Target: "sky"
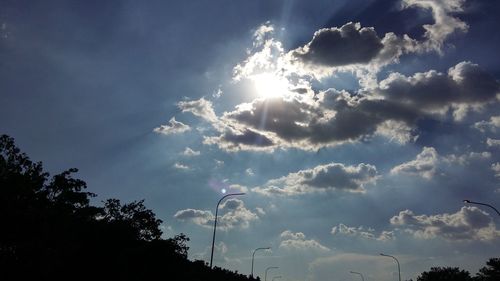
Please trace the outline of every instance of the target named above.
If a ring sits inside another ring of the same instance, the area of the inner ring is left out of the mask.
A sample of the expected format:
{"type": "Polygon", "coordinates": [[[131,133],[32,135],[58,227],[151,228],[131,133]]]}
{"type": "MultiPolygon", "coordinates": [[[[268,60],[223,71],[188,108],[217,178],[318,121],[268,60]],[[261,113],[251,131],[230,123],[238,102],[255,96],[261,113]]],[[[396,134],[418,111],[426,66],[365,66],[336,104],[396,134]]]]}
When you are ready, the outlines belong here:
{"type": "Polygon", "coordinates": [[[98,194],[95,204],[112,197],[127,202],[143,199],[162,221],[165,238],[182,232],[191,238],[189,258],[209,261],[216,204],[224,194],[244,192],[244,196],[232,196],[220,203],[214,265],[250,274],[252,251],[259,247],[273,248],[255,253],[255,275],[264,278],[265,267],[276,266],[267,277],[282,276],[282,280],[343,281],[360,279],[349,271],[361,272],[367,281],[398,280],[395,261],[378,253],[393,255],[400,261],[402,279],[410,279],[433,266],[457,266],[474,273],[500,251],[500,217],[489,207],[462,203],[464,198],[500,207],[500,72],[498,16],[500,5],[497,1],[463,0],[401,0],[299,1],[295,0],[91,1],[27,1],[1,0],[0,5],[0,133],[14,137],[19,147],[53,174],[72,167],[80,169],[77,176],[87,182],[89,191],[98,194]]]}

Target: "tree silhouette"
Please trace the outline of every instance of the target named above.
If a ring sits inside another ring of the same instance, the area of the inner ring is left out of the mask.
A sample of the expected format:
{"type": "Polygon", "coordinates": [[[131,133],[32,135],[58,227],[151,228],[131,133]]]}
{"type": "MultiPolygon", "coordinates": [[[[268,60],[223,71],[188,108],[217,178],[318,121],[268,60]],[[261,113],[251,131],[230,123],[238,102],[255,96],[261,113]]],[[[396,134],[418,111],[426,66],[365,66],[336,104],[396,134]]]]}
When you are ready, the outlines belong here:
{"type": "Polygon", "coordinates": [[[102,207],[91,206],[90,199],[96,195],[85,191],[86,187],[85,181],[72,177],[78,169],[69,169],[52,177],[44,170],[41,162],[33,162],[15,146],[14,139],[2,134],[0,143],[0,280],[128,280],[156,280],[161,278],[192,281],[199,280],[242,281],[249,280],[246,276],[220,268],[212,269],[202,262],[188,260],[188,237],[182,233],[168,239],[162,239],[161,220],[156,218],[155,214],[145,207],[143,200],[123,204],[117,199],[107,199],[102,207]]]}
{"type": "Polygon", "coordinates": [[[481,281],[496,281],[500,280],[500,258],[492,258],[487,261],[486,266],[480,269],[476,276],[476,280],[481,281]]]}
{"type": "Polygon", "coordinates": [[[417,276],[417,281],[473,281],[468,271],[461,270],[457,267],[431,267],[430,271],[424,272],[418,277],[417,276]]]}

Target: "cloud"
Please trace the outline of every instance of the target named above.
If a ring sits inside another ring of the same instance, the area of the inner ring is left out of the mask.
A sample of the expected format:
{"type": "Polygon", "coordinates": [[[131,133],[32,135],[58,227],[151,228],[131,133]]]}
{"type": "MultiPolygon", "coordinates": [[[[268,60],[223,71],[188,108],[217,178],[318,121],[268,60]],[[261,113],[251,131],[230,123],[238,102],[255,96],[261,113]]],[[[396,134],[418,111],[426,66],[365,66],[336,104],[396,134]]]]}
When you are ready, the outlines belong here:
{"type": "Polygon", "coordinates": [[[435,174],[437,169],[438,161],[438,153],[434,148],[430,147],[424,147],[421,153],[417,155],[416,159],[399,165],[395,167],[390,172],[394,174],[402,173],[420,176],[427,179],[431,179],[435,174]]]}
{"type": "Polygon", "coordinates": [[[173,167],[180,170],[188,170],[190,169],[189,166],[185,165],[181,163],[175,162],[177,163],[174,163],[173,167]]]}
{"type": "Polygon", "coordinates": [[[232,192],[239,192],[246,193],[248,192],[248,188],[245,186],[237,184],[232,184],[229,186],[229,190],[232,192]]]}
{"type": "Polygon", "coordinates": [[[198,225],[207,226],[209,226],[213,224],[214,216],[212,212],[208,211],[193,209],[184,209],[186,210],[181,210],[176,212],[174,216],[174,218],[175,218],[182,221],[190,221],[198,225]]]}
{"type": "Polygon", "coordinates": [[[305,251],[324,252],[328,252],[331,250],[327,247],[322,245],[317,241],[313,239],[306,239],[305,233],[299,232],[295,233],[289,230],[286,230],[279,235],[281,240],[280,244],[280,248],[292,251],[305,251]]]}
{"type": "Polygon", "coordinates": [[[391,174],[407,174],[421,177],[430,180],[436,175],[438,171],[446,165],[451,165],[455,164],[463,166],[469,164],[474,161],[479,161],[489,159],[491,158],[491,152],[470,152],[459,155],[452,154],[444,156],[439,155],[435,148],[431,147],[424,147],[414,160],[398,165],[391,169],[391,174]]]}
{"type": "Polygon", "coordinates": [[[383,231],[378,235],[375,234],[375,230],[371,228],[366,228],[362,226],[356,227],[350,227],[341,223],[331,229],[331,234],[336,235],[342,235],[356,237],[373,240],[383,241],[394,240],[394,232],[390,231],[383,231]]]}
{"type": "Polygon", "coordinates": [[[444,42],[449,36],[458,31],[467,32],[468,28],[467,24],[458,18],[451,16],[451,14],[462,12],[464,8],[465,0],[446,0],[438,1],[416,0],[402,0],[403,8],[416,6],[425,9],[431,10],[435,24],[426,24],[422,26],[426,31],[424,35],[426,40],[422,42],[420,47],[429,50],[435,50],[442,54],[442,49],[444,42]]]}
{"type": "Polygon", "coordinates": [[[497,163],[493,163],[491,166],[491,169],[494,171],[495,175],[495,177],[500,177],[500,162],[495,162],[497,163]]]}
{"type": "Polygon", "coordinates": [[[206,137],[202,143],[210,145],[218,145],[218,147],[227,151],[252,150],[261,150],[265,151],[274,145],[273,141],[264,135],[258,133],[249,129],[245,129],[244,131],[240,132],[231,130],[227,130],[218,137],[206,137]]]}
{"type": "Polygon", "coordinates": [[[217,168],[220,167],[222,167],[224,165],[224,161],[222,160],[214,159],[215,164],[217,168]]]}
{"type": "Polygon", "coordinates": [[[175,117],[172,117],[169,121],[169,125],[161,125],[160,127],[154,128],[154,130],[153,131],[157,133],[166,135],[182,133],[191,129],[188,125],[182,123],[175,120],[175,117]]]}
{"type": "MultiPolygon", "coordinates": [[[[214,263],[221,264],[225,264],[229,262],[230,262],[230,260],[227,256],[228,251],[228,247],[223,241],[216,243],[214,246],[214,263]]],[[[208,246],[201,252],[192,254],[192,258],[195,260],[199,260],[210,261],[211,253],[211,248],[212,247],[208,246]]]]}
{"type": "Polygon", "coordinates": [[[359,63],[367,63],[375,57],[376,57],[383,47],[380,39],[373,28],[361,28],[361,24],[349,22],[341,27],[324,28],[315,32],[311,41],[304,46],[292,51],[293,56],[307,63],[318,65],[334,67],[359,63]]]}
{"type": "Polygon", "coordinates": [[[216,123],[217,117],[213,108],[212,102],[203,98],[198,100],[188,101],[182,101],[177,104],[180,109],[184,112],[189,112],[196,116],[200,117],[211,123],[216,123]]]}
{"type": "Polygon", "coordinates": [[[498,116],[491,116],[489,121],[485,121],[485,120],[478,122],[477,121],[474,125],[474,127],[482,132],[490,131],[493,132],[497,132],[498,128],[500,128],[500,115],[498,116]]]}
{"type": "Polygon", "coordinates": [[[186,147],[184,151],[181,153],[185,156],[198,156],[200,155],[200,151],[195,151],[192,149],[188,147],[186,147]]]}
{"type": "Polygon", "coordinates": [[[364,192],[366,184],[375,183],[378,177],[376,167],[372,165],[362,163],[356,166],[348,166],[338,163],[332,163],[318,166],[311,169],[302,170],[295,173],[291,173],[286,176],[268,181],[263,187],[255,187],[252,191],[266,195],[296,195],[315,192],[331,191],[364,192]]]}
{"type": "Polygon", "coordinates": [[[224,128],[219,128],[221,135],[213,137],[205,137],[204,143],[214,145],[228,151],[248,150],[271,151],[277,148],[287,148],[291,147],[306,150],[316,150],[320,148],[368,139],[376,134],[388,137],[402,143],[415,140],[419,131],[427,129],[418,127],[418,120],[447,118],[449,111],[453,113],[454,121],[459,122],[465,118],[470,110],[480,111],[485,105],[498,102],[497,96],[500,92],[500,84],[490,75],[482,70],[475,64],[468,62],[462,62],[450,68],[446,74],[432,70],[427,72],[417,73],[408,77],[398,73],[392,73],[376,87],[372,89],[363,89],[356,93],[350,93],[333,89],[315,94],[291,94],[287,96],[264,99],[256,99],[251,102],[238,105],[233,111],[225,112],[219,120],[224,128]]]}
{"type": "Polygon", "coordinates": [[[453,110],[455,120],[461,120],[465,117],[468,110],[473,109],[479,109],[486,104],[496,102],[497,96],[500,92],[500,85],[494,77],[484,71],[476,64],[468,62],[461,62],[449,69],[447,74],[440,73],[433,70],[408,77],[398,73],[392,73],[385,80],[381,81],[379,87],[375,90],[375,94],[381,96],[386,100],[395,103],[394,106],[401,108],[406,107],[415,112],[420,112],[420,116],[425,114],[444,115],[449,109],[453,110]]]}
{"type": "MultiPolygon", "coordinates": [[[[252,212],[245,207],[243,201],[234,198],[230,198],[221,205],[219,211],[224,214],[218,216],[217,224],[218,228],[224,231],[227,231],[234,228],[242,228],[244,229],[249,227],[251,222],[259,220],[259,216],[255,213],[252,212]]],[[[188,221],[207,228],[213,228],[213,225],[215,217],[210,211],[191,209],[177,211],[173,217],[181,221],[188,221]]]]}
{"type": "Polygon", "coordinates": [[[289,52],[286,56],[291,58],[292,63],[301,70],[318,77],[328,76],[337,71],[353,71],[363,81],[359,81],[366,86],[377,80],[375,75],[382,67],[399,61],[401,55],[411,53],[421,53],[435,51],[442,55],[445,40],[452,34],[458,31],[465,32],[469,29],[467,24],[451,14],[463,11],[464,0],[427,1],[423,0],[403,0],[400,8],[404,9],[415,7],[431,11],[435,23],[422,25],[425,31],[422,40],[413,39],[406,34],[399,36],[391,32],[387,33],[380,39],[373,27],[363,27],[358,23],[350,22],[340,27],[323,28],[315,32],[311,41],[305,45],[289,52]]]}
{"type": "Polygon", "coordinates": [[[474,240],[488,241],[500,237],[500,231],[498,231],[490,215],[487,213],[475,207],[462,207],[458,212],[451,214],[446,213],[434,215],[416,215],[410,210],[405,210],[390,219],[392,225],[405,227],[406,231],[421,239],[430,239],[440,237],[451,241],[474,240]]]}
{"type": "Polygon", "coordinates": [[[495,139],[487,138],[487,141],[486,142],[489,147],[496,147],[500,146],[500,139],[495,139]]]}

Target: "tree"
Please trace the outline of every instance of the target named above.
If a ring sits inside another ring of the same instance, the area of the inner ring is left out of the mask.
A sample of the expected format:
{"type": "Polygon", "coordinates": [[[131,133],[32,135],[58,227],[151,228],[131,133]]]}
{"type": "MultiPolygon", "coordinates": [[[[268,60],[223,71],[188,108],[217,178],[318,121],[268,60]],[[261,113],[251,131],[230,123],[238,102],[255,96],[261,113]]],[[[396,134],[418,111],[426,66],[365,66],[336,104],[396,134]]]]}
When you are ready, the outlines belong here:
{"type": "Polygon", "coordinates": [[[85,181],[73,177],[78,169],[70,169],[52,177],[44,171],[41,162],[33,162],[15,146],[14,139],[3,134],[0,139],[0,280],[121,280],[153,280],[166,279],[191,281],[202,280],[248,281],[247,276],[219,268],[211,268],[202,262],[192,262],[187,259],[189,238],[182,233],[168,239],[162,239],[160,225],[162,221],[150,210],[145,207],[144,200],[123,204],[117,199],[106,200],[103,207],[92,206],[90,200],[95,195],[85,191],[87,187],[85,181]]]}
{"type": "Polygon", "coordinates": [[[486,266],[480,269],[476,276],[476,280],[481,281],[496,281],[500,280],[500,258],[492,258],[487,261],[486,266]]]}
{"type": "Polygon", "coordinates": [[[160,239],[162,232],[159,227],[161,225],[162,221],[156,218],[154,213],[150,210],[146,209],[144,205],[144,200],[132,202],[128,204],[121,205],[120,200],[116,199],[109,199],[105,201],[103,212],[103,219],[110,224],[118,224],[128,228],[138,240],[150,241],[160,239]]]}
{"type": "Polygon", "coordinates": [[[468,271],[461,270],[457,267],[431,267],[430,271],[424,272],[418,277],[417,276],[417,281],[473,281],[468,271]]]}

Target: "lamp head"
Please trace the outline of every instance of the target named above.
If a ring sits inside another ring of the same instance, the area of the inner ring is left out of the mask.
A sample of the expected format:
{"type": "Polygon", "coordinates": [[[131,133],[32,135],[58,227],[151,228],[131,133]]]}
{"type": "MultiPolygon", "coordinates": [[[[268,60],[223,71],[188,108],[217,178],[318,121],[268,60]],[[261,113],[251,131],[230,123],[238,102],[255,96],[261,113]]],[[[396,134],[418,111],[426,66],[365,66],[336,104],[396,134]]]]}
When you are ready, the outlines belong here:
{"type": "Polygon", "coordinates": [[[471,201],[466,199],[462,201],[465,203],[470,203],[471,201]]]}

